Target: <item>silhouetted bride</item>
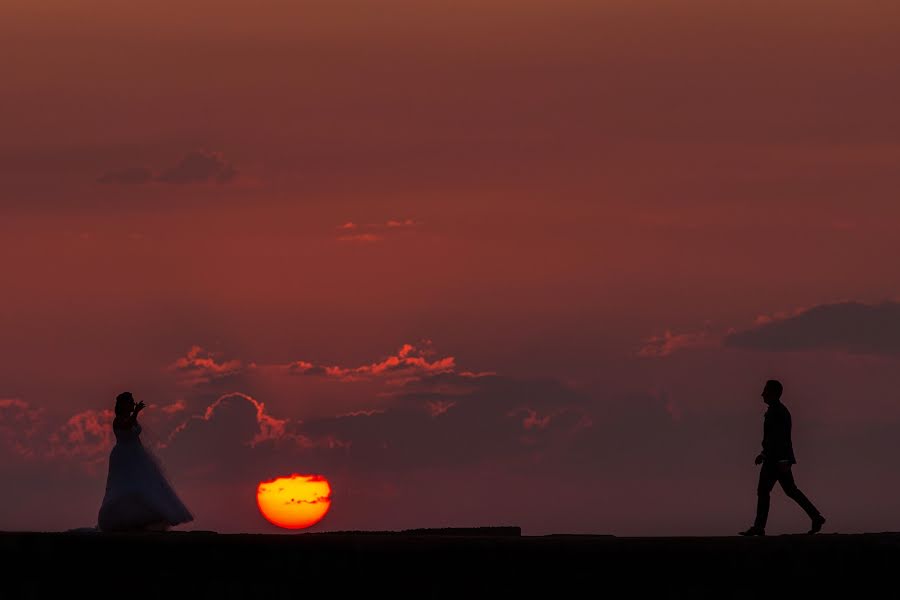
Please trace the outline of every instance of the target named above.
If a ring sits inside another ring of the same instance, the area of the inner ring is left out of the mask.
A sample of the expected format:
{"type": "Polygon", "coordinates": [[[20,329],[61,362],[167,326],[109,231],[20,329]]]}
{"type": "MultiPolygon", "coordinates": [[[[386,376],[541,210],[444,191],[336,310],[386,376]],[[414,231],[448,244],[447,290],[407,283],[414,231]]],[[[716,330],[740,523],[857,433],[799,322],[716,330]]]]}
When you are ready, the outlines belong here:
{"type": "Polygon", "coordinates": [[[116,397],[115,414],[112,428],[117,442],[111,452],[105,494],[98,516],[98,526],[103,531],[121,531],[164,530],[171,526],[192,521],[194,517],[179,498],[166,478],[157,460],[143,445],[140,440],[141,427],[137,421],[137,415],[145,406],[143,402],[135,403],[131,393],[125,392],[116,397]]]}

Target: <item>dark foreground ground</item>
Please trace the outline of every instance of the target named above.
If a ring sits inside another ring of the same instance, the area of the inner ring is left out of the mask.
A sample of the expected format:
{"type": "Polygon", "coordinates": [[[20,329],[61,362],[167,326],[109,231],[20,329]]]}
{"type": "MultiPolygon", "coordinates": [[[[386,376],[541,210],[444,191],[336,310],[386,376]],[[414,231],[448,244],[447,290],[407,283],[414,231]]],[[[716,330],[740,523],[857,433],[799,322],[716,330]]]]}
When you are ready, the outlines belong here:
{"type": "Polygon", "coordinates": [[[900,598],[900,533],[791,535],[756,538],[623,538],[608,536],[520,536],[515,528],[371,533],[362,532],[284,535],[227,535],[199,532],[128,534],[71,533],[0,533],[0,598],[113,597],[125,600],[136,597],[179,598],[341,598],[345,597],[398,598],[461,597],[466,598],[577,597],[600,598],[734,598],[789,597],[900,598]]]}

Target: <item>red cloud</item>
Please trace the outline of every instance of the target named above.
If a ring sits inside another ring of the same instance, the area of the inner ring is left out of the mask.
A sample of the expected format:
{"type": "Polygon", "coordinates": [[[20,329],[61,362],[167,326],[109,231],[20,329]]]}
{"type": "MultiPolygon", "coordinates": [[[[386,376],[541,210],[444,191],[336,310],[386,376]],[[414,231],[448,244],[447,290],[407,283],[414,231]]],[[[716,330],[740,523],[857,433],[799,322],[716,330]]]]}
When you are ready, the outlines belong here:
{"type": "Polygon", "coordinates": [[[755,325],[748,329],[730,332],[723,341],[726,347],[763,351],[803,351],[822,350],[861,354],[893,356],[900,355],[900,303],[892,301],[870,304],[854,301],[837,302],[789,312],[777,313],[772,317],[757,317],[755,325]]]}
{"type": "Polygon", "coordinates": [[[756,317],[754,321],[754,326],[760,326],[779,321],[785,320],[799,315],[807,311],[808,307],[798,307],[793,310],[777,311],[771,314],[761,314],[756,317]]]}
{"type": "Polygon", "coordinates": [[[108,409],[101,410],[87,410],[74,415],[56,432],[50,435],[50,448],[48,454],[49,458],[60,457],[81,459],[88,468],[92,469],[104,461],[113,444],[112,422],[114,415],[113,411],[108,409]]]}
{"type": "Polygon", "coordinates": [[[449,410],[455,406],[458,402],[451,400],[435,400],[426,402],[427,409],[432,417],[437,417],[444,414],[449,410]]]}
{"type": "Polygon", "coordinates": [[[418,227],[421,223],[411,218],[405,218],[401,219],[391,219],[383,223],[377,223],[359,224],[349,220],[336,228],[343,233],[337,237],[337,241],[369,243],[384,241],[386,232],[418,227]]]}
{"type": "Polygon", "coordinates": [[[401,220],[390,220],[385,223],[385,226],[389,228],[410,227],[414,227],[420,224],[412,219],[408,218],[401,220]]]}
{"type": "Polygon", "coordinates": [[[222,153],[202,150],[189,152],[176,164],[166,169],[157,177],[158,181],[174,184],[183,184],[213,181],[220,183],[228,183],[237,177],[237,169],[225,159],[222,153]]]}
{"type": "Polygon", "coordinates": [[[507,416],[514,417],[524,414],[522,421],[522,425],[525,430],[530,430],[535,429],[540,430],[545,429],[549,426],[552,419],[552,414],[547,414],[542,417],[538,415],[537,411],[529,408],[521,408],[509,412],[507,416]]]}
{"type": "Polygon", "coordinates": [[[456,368],[455,357],[449,356],[430,361],[428,357],[434,352],[430,347],[430,342],[426,341],[422,348],[409,344],[404,344],[397,353],[377,362],[356,367],[324,366],[301,360],[291,363],[286,367],[289,373],[301,375],[315,375],[329,377],[344,381],[360,381],[383,377],[387,377],[391,383],[404,383],[416,380],[425,375],[454,372],[456,368]]]}
{"type": "Polygon", "coordinates": [[[720,338],[707,331],[691,332],[676,334],[667,329],[662,335],[648,338],[638,352],[639,357],[666,357],[679,350],[691,348],[702,348],[715,347],[720,344],[720,338]]]}
{"type": "Polygon", "coordinates": [[[30,442],[34,435],[41,421],[42,409],[32,409],[28,403],[20,399],[0,399],[0,443],[12,449],[14,453],[26,458],[33,458],[36,453],[30,442]]]}
{"type": "Polygon", "coordinates": [[[191,385],[202,383],[207,383],[213,379],[229,376],[240,372],[241,366],[241,360],[231,360],[220,363],[216,362],[214,354],[197,345],[193,345],[185,357],[181,357],[172,363],[168,368],[181,374],[183,378],[181,382],[191,385]]]}
{"type": "Polygon", "coordinates": [[[225,159],[222,153],[202,150],[188,152],[178,163],[164,169],[160,174],[155,174],[153,170],[145,166],[132,166],[111,171],[98,178],[98,183],[109,184],[126,184],[135,185],[162,182],[172,184],[184,184],[203,183],[213,181],[223,184],[231,182],[237,177],[238,173],[235,167],[225,159]]]}
{"type": "Polygon", "coordinates": [[[252,438],[244,441],[251,447],[268,440],[276,440],[285,436],[285,430],[287,419],[277,419],[266,412],[264,402],[257,400],[249,395],[237,392],[233,392],[221,396],[208,406],[202,415],[195,415],[180,425],[172,432],[166,445],[175,437],[197,421],[208,423],[216,418],[216,413],[222,409],[229,400],[236,399],[249,403],[254,408],[256,423],[256,430],[252,438]]]}
{"type": "Polygon", "coordinates": [[[163,405],[161,408],[162,411],[167,414],[173,414],[182,411],[186,409],[186,404],[184,400],[180,399],[175,402],[167,405],[163,405]]]}

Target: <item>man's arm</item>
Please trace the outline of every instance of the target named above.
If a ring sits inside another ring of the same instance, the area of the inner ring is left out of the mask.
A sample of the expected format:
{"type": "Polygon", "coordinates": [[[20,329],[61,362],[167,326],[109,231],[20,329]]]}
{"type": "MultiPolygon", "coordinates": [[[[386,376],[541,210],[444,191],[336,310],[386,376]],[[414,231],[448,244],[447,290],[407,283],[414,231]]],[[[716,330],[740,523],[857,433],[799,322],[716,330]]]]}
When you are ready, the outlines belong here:
{"type": "Polygon", "coordinates": [[[758,465],[762,463],[766,458],[766,450],[768,446],[770,441],[768,438],[769,430],[768,432],[769,426],[768,421],[769,415],[767,410],[766,416],[764,417],[763,438],[761,444],[762,448],[759,454],[756,456],[754,464],[758,465]]]}

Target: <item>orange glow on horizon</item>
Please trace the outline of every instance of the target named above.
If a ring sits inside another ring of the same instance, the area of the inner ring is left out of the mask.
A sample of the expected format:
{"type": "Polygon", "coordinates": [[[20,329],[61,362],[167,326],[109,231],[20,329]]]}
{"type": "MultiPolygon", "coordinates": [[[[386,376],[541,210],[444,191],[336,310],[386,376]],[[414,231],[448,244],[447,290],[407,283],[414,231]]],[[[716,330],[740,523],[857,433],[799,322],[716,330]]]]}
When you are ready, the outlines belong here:
{"type": "Polygon", "coordinates": [[[326,478],[320,475],[311,475],[293,474],[286,477],[280,477],[273,480],[260,482],[257,492],[257,504],[262,515],[274,525],[289,529],[300,529],[309,527],[319,522],[329,510],[331,503],[331,487],[326,478]]]}

